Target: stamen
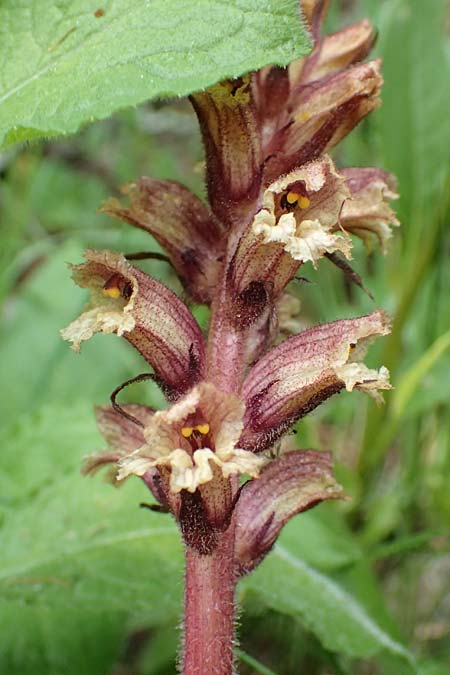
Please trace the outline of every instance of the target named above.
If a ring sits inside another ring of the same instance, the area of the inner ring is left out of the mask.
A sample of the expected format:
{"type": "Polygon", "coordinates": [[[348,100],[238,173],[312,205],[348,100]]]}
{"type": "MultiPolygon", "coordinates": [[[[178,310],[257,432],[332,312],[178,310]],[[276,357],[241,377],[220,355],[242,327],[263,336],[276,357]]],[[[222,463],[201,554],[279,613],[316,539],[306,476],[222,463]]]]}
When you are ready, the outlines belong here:
{"type": "Polygon", "coordinates": [[[280,205],[282,209],[292,210],[297,207],[301,209],[309,208],[311,202],[310,201],[309,197],[305,194],[306,190],[305,191],[302,184],[301,186],[302,181],[296,181],[298,182],[291,187],[295,188],[290,190],[287,193],[283,194],[280,200],[280,205]],[[300,190],[298,189],[300,186],[300,190]]]}
{"type": "Polygon", "coordinates": [[[103,287],[102,291],[104,295],[117,300],[120,296],[127,300],[131,297],[132,291],[132,283],[126,280],[119,274],[113,274],[105,283],[103,287]]]}
{"type": "Polygon", "coordinates": [[[104,295],[112,298],[115,299],[119,298],[121,296],[121,292],[119,288],[115,286],[111,286],[113,287],[105,288],[104,286],[103,291],[102,291],[104,295]]]}
{"type": "Polygon", "coordinates": [[[305,209],[309,208],[310,204],[311,203],[309,198],[305,196],[300,196],[298,200],[298,205],[301,209],[305,209]]]}
{"type": "Polygon", "coordinates": [[[201,435],[205,435],[209,433],[210,427],[208,423],[202,423],[195,426],[186,426],[181,428],[181,435],[185,438],[189,438],[196,432],[200,433],[201,435]]]}
{"type": "Polygon", "coordinates": [[[287,201],[289,205],[296,205],[300,197],[300,195],[298,193],[294,192],[288,192],[286,196],[287,201]]]}

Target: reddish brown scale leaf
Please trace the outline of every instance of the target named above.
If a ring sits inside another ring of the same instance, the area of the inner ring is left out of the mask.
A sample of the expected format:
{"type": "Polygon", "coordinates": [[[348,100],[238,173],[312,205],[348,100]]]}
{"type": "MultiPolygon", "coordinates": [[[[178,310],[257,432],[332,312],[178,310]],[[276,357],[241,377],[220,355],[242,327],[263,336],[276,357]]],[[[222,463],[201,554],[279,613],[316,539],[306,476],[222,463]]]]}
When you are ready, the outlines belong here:
{"type": "Polygon", "coordinates": [[[123,187],[122,192],[130,199],[130,207],[125,207],[118,199],[108,199],[99,210],[121,219],[130,224],[151,234],[166,249],[170,260],[191,296],[199,302],[210,302],[211,292],[217,282],[218,262],[221,252],[223,232],[219,224],[199,198],[182,185],[174,181],[157,180],[144,177],[123,187]]]}
{"type": "Polygon", "coordinates": [[[263,469],[259,478],[248,482],[243,487],[235,509],[236,531],[236,570],[239,575],[247,573],[256,567],[271,549],[284,525],[295,515],[310,508],[324,500],[342,498],[343,494],[341,486],[335,481],[331,468],[331,455],[310,450],[289,452],[274,460],[263,469]]]}

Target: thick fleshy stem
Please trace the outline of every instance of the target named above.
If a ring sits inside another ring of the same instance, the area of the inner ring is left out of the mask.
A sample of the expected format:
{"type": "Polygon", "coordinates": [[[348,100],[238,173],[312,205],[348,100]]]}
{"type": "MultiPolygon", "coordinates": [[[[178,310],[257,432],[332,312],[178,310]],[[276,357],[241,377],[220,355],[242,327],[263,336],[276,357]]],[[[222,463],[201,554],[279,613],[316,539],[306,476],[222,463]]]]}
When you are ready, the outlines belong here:
{"type": "Polygon", "coordinates": [[[230,675],[233,671],[233,648],[235,615],[234,596],[235,586],[234,563],[234,550],[235,530],[233,522],[226,532],[222,533],[217,546],[211,554],[203,555],[188,547],[186,549],[185,606],[183,654],[182,661],[182,675],[230,675]]]}

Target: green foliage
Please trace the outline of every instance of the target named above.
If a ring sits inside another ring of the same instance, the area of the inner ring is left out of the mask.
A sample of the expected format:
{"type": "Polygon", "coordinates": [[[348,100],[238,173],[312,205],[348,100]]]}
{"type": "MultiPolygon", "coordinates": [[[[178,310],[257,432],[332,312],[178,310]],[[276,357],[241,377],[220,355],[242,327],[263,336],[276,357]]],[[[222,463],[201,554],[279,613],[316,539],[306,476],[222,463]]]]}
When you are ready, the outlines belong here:
{"type": "Polygon", "coordinates": [[[2,74],[0,90],[0,145],[7,146],[14,142],[71,133],[87,122],[105,118],[118,109],[137,104],[151,98],[187,95],[227,77],[235,77],[269,63],[284,65],[309,50],[310,42],[299,21],[297,0],[232,0],[119,0],[104,3],[104,8],[95,0],[31,0],[18,6],[16,0],[6,0],[0,9],[0,59],[2,74]]]}
{"type": "Polygon", "coordinates": [[[315,634],[325,648],[349,658],[369,658],[376,654],[397,658],[408,673],[419,673],[419,667],[413,654],[408,650],[380,600],[380,591],[360,549],[338,513],[327,505],[288,524],[274,550],[257,570],[245,582],[244,589],[264,605],[278,612],[295,618],[315,634]]]}
{"type": "Polygon", "coordinates": [[[2,558],[0,576],[1,591],[2,643],[0,670],[6,673],[93,673],[108,672],[125,647],[126,629],[134,624],[148,627],[177,620],[179,613],[181,562],[181,547],[175,526],[169,518],[138,508],[139,501],[148,499],[148,491],[137,482],[130,482],[121,489],[115,489],[97,478],[88,480],[80,475],[80,459],[87,451],[102,447],[103,442],[95,428],[89,405],[75,403],[70,406],[51,405],[13,424],[2,432],[1,515],[2,558]]]}

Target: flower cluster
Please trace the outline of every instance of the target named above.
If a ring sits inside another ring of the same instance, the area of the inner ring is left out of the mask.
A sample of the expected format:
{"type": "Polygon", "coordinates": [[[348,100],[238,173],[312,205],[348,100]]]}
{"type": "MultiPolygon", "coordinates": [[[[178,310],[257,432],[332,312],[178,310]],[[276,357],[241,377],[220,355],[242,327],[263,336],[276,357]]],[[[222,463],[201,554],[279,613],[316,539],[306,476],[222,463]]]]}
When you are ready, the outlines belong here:
{"type": "Polygon", "coordinates": [[[206,338],[186,305],[172,291],[131,264],[124,255],[107,251],[86,251],[86,262],[72,267],[75,282],[92,293],[88,307],[61,334],[77,348],[97,331],[122,336],[139,351],[168,400],[168,408],[159,412],[139,404],[114,405],[97,409],[99,426],[108,443],[108,451],[87,458],[86,472],[114,463],[118,481],[135,474],[143,480],[161,506],[177,519],[186,545],[205,556],[213,551],[222,533],[234,527],[235,570],[240,575],[254,568],[270,549],[284,524],[295,514],[326,499],[342,497],[342,490],[332,475],[330,454],[306,450],[288,450],[284,437],[295,422],[338,391],[358,389],[380,400],[379,390],[390,388],[387,369],[371,370],[362,361],[372,339],[389,333],[389,320],[383,311],[310,328],[281,341],[287,286],[303,264],[315,267],[324,256],[349,272],[353,234],[369,244],[378,241],[383,251],[397,221],[388,201],[396,197],[394,177],[375,168],[337,169],[328,153],[358,122],[379,105],[380,61],[363,62],[374,42],[374,32],[366,20],[326,37],[320,35],[327,3],[323,0],[303,0],[303,10],[314,40],[313,52],[286,68],[268,67],[234,80],[227,80],[190,97],[201,127],[205,149],[208,206],[179,183],[142,178],[124,187],[124,200],[109,199],[101,210],[149,233],[163,246],[190,299],[211,306],[211,320],[206,338]]]}

